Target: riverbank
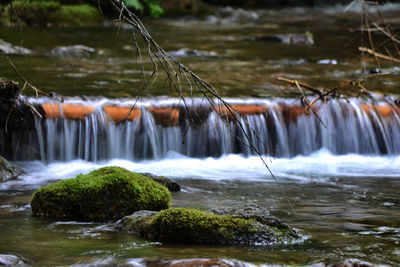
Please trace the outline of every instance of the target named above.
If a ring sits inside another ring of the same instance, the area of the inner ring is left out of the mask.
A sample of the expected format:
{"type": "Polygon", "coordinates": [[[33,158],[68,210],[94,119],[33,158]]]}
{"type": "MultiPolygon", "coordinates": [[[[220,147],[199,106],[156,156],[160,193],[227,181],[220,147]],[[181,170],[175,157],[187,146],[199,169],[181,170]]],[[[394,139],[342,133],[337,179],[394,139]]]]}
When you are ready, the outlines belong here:
{"type": "MultiPolygon", "coordinates": [[[[38,0],[31,1],[23,0],[17,0],[12,2],[4,1],[0,4],[0,25],[12,25],[19,24],[39,26],[57,26],[90,25],[98,24],[109,18],[115,18],[116,14],[110,0],[105,0],[97,1],[93,0],[86,2],[79,0],[63,0],[59,1],[55,0],[50,1],[38,0]]],[[[348,0],[335,1],[331,0],[293,0],[281,1],[273,0],[265,1],[257,0],[237,1],[215,0],[151,0],[133,0],[129,1],[125,1],[126,6],[141,17],[161,18],[180,17],[185,16],[204,17],[210,15],[215,15],[219,16],[218,8],[231,6],[237,8],[257,9],[260,8],[265,9],[291,7],[319,7],[350,4],[348,0]]]]}

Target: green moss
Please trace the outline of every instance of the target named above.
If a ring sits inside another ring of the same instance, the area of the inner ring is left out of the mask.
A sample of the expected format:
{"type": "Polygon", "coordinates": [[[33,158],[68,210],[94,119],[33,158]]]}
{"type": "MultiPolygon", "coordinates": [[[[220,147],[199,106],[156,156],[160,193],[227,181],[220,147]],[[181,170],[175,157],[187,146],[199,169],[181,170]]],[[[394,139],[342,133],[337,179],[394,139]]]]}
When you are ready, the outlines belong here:
{"type": "Polygon", "coordinates": [[[61,6],[61,9],[52,16],[53,20],[58,24],[75,25],[82,25],[95,24],[100,23],[103,19],[98,10],[90,5],[85,4],[79,5],[61,6]]]}
{"type": "Polygon", "coordinates": [[[54,1],[36,1],[18,0],[13,2],[15,12],[23,23],[27,25],[36,25],[40,26],[57,25],[78,25],[95,24],[101,22],[102,18],[97,9],[86,4],[78,5],[62,5],[58,2],[54,1]]]}
{"type": "Polygon", "coordinates": [[[286,228],[274,227],[272,228],[277,237],[280,241],[290,241],[294,240],[299,239],[301,238],[297,232],[296,232],[292,229],[288,227],[286,228]]]}
{"type": "Polygon", "coordinates": [[[171,201],[171,197],[167,188],[142,175],[134,173],[122,168],[116,167],[106,167],[93,171],[86,175],[81,174],[74,178],[65,180],[46,186],[39,188],[33,195],[31,206],[34,215],[40,215],[60,219],[69,219],[89,221],[101,221],[111,219],[118,219],[139,210],[159,210],[168,208],[171,201]]]}
{"type": "Polygon", "coordinates": [[[172,209],[164,210],[157,214],[151,221],[147,231],[149,235],[158,240],[163,240],[175,242],[205,243],[208,244],[222,244],[237,243],[233,240],[238,236],[247,235],[257,232],[259,230],[254,220],[248,220],[227,215],[216,215],[198,210],[182,208],[174,208],[172,209]]]}

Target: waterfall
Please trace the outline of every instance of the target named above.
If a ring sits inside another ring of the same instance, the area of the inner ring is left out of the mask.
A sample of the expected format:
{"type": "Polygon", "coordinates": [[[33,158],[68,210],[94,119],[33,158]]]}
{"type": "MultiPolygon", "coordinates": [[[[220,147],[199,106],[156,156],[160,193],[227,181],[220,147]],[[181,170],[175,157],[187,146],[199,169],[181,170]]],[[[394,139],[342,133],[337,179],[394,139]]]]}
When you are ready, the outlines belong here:
{"type": "Polygon", "coordinates": [[[233,106],[242,111],[243,117],[238,119],[224,115],[199,101],[193,101],[191,107],[175,105],[172,99],[167,103],[154,101],[150,103],[137,103],[134,111],[126,104],[108,100],[108,110],[104,105],[104,100],[98,103],[82,101],[76,105],[86,107],[83,115],[75,115],[61,104],[50,114],[44,103],[50,99],[32,100],[32,105],[43,105],[47,119],[35,118],[34,128],[23,133],[13,132],[11,137],[7,137],[11,144],[6,144],[5,137],[0,135],[0,146],[3,151],[11,148],[12,158],[19,160],[29,160],[36,159],[48,162],[81,159],[92,161],[120,158],[134,161],[146,159],[159,159],[164,157],[171,151],[192,157],[217,157],[224,154],[239,153],[246,155],[255,154],[253,146],[262,154],[280,157],[292,157],[298,155],[307,155],[324,147],[334,154],[346,154],[350,153],[378,155],[400,155],[400,112],[396,105],[383,102],[376,105],[360,100],[330,100],[325,104],[321,104],[307,114],[296,100],[281,100],[273,101],[258,99],[252,102],[235,99],[233,106]],[[122,120],[112,119],[120,108],[130,111],[122,120]]]}

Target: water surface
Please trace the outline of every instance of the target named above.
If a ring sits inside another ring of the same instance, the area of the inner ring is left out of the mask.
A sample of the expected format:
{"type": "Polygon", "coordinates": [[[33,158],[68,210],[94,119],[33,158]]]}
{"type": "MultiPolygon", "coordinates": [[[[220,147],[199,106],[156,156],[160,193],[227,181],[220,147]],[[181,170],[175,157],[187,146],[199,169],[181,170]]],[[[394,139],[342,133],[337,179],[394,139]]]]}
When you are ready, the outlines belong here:
{"type": "MultiPolygon", "coordinates": [[[[307,265],[318,262],[335,261],[346,258],[356,258],[377,264],[400,265],[400,201],[398,195],[400,188],[400,159],[398,155],[361,155],[355,154],[335,155],[324,149],[305,156],[301,155],[290,158],[265,158],[280,185],[280,188],[257,156],[225,155],[218,158],[191,158],[175,153],[169,153],[159,160],[137,160],[115,159],[93,162],[78,160],[63,162],[18,162],[28,173],[20,179],[0,184],[0,254],[15,254],[31,265],[54,265],[127,263],[134,265],[150,259],[213,258],[234,259],[256,264],[307,265]],[[60,222],[32,217],[29,204],[32,192],[43,185],[108,165],[123,166],[133,171],[148,172],[173,178],[182,186],[183,191],[173,194],[173,206],[193,207],[205,209],[221,206],[234,206],[251,203],[266,207],[285,222],[299,229],[307,238],[302,244],[268,247],[218,247],[163,244],[140,239],[114,231],[111,224],[97,223],[60,222]]],[[[360,40],[358,15],[351,13],[342,14],[342,7],[321,10],[297,9],[240,14],[236,13],[225,18],[209,18],[205,21],[189,20],[165,20],[145,22],[154,38],[168,51],[175,51],[181,61],[213,84],[224,97],[272,97],[287,86],[277,82],[275,77],[284,76],[309,82],[321,87],[334,86],[339,79],[358,79],[366,72],[357,61],[360,40]],[[275,34],[313,32],[315,45],[292,45],[248,41],[254,37],[275,34]],[[183,48],[200,51],[200,54],[179,56],[183,48]],[[321,64],[321,60],[335,60],[327,64],[321,64]]],[[[136,97],[139,93],[140,69],[133,51],[131,29],[106,25],[97,27],[65,28],[0,28],[0,37],[8,42],[22,44],[35,52],[31,55],[15,55],[11,57],[20,72],[32,83],[44,90],[70,96],[83,95],[114,97],[136,97]],[[54,47],[79,44],[95,48],[97,52],[79,56],[61,56],[50,53],[54,47]]],[[[370,81],[366,84],[379,92],[394,93],[399,86],[398,67],[385,63],[384,69],[393,73],[370,81]]],[[[161,78],[148,92],[146,96],[167,96],[169,90],[161,78]]],[[[5,58],[0,57],[1,76],[17,79],[5,58]]],[[[387,7],[389,17],[396,18],[397,5],[387,7]]],[[[374,62],[366,62],[366,71],[375,68],[374,62]]],[[[145,65],[150,75],[148,61],[145,65]]]]}

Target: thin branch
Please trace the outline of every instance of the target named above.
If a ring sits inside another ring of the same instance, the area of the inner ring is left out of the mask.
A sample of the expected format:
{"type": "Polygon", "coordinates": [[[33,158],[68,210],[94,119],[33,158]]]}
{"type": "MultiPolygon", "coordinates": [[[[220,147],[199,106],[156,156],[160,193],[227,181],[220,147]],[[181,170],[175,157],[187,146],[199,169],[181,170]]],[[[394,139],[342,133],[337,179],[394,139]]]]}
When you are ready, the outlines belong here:
{"type": "Polygon", "coordinates": [[[364,47],[359,47],[358,49],[363,52],[366,52],[370,54],[375,56],[376,57],[387,60],[392,62],[399,63],[400,63],[400,59],[392,57],[379,53],[378,53],[371,49],[364,47]]]}
{"type": "Polygon", "coordinates": [[[37,98],[39,93],[46,96],[48,96],[50,95],[40,90],[31,84],[20,74],[11,60],[10,57],[7,57],[8,60],[10,65],[11,65],[15,73],[24,83],[24,85],[21,91],[25,91],[24,90],[26,87],[27,86],[34,90],[36,94],[36,96],[37,98]]]}

